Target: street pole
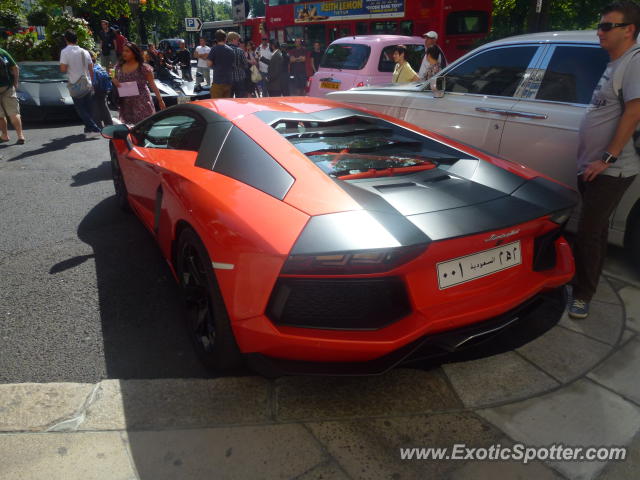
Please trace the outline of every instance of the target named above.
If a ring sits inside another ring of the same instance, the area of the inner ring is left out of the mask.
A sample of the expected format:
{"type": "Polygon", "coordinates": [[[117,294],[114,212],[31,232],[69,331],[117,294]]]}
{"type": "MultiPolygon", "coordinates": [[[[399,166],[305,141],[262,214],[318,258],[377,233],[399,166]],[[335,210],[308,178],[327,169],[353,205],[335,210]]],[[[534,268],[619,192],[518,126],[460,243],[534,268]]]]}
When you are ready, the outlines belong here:
{"type": "MultiPolygon", "coordinates": [[[[192,17],[197,18],[199,18],[197,0],[191,0],[192,12],[192,17]]],[[[197,44],[196,40],[198,33],[199,32],[191,32],[191,43],[193,47],[197,44]]]]}

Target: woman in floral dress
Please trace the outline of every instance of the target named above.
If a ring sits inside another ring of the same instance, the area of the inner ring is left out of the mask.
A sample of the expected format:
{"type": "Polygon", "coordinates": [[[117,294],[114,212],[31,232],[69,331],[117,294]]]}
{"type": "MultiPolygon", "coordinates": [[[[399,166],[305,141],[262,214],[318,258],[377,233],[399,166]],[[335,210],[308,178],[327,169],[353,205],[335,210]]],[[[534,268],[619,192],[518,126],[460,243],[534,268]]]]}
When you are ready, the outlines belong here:
{"type": "Polygon", "coordinates": [[[124,82],[136,82],[138,94],[131,96],[119,96],[119,115],[120,121],[126,124],[131,125],[135,124],[155,113],[155,110],[148,86],[152,88],[158,100],[159,109],[165,109],[165,105],[160,93],[154,81],[153,70],[148,64],[144,63],[142,53],[137,45],[131,42],[129,42],[124,45],[120,63],[116,67],[113,83],[116,87],[120,87],[124,82]]]}

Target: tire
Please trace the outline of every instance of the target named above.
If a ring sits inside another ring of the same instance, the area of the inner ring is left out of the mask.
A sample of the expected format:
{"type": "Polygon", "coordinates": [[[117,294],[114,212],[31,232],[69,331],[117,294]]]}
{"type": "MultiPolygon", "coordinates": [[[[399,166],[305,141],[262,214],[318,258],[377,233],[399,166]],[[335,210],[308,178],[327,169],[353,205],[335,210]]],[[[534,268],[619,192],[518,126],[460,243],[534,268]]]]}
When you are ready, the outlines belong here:
{"type": "Polygon", "coordinates": [[[120,168],[115,148],[111,142],[110,147],[111,167],[116,199],[116,201],[120,209],[127,212],[130,211],[130,207],[128,199],[128,194],[121,169],[120,168]]]}
{"type": "Polygon", "coordinates": [[[208,370],[218,373],[233,373],[239,370],[244,363],[233,333],[223,299],[216,280],[207,251],[197,234],[193,230],[186,228],[179,236],[177,255],[177,272],[187,311],[187,328],[198,357],[208,370]]]}

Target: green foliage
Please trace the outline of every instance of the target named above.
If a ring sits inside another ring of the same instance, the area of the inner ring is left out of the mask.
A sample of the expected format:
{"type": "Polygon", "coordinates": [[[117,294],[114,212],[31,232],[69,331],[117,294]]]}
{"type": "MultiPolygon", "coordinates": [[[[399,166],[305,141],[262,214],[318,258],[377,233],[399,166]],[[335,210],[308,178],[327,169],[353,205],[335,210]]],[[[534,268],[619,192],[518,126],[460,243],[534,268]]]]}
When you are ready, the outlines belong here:
{"type": "Polygon", "coordinates": [[[50,18],[51,18],[49,14],[47,9],[39,5],[30,10],[27,15],[27,20],[30,26],[44,26],[48,25],[50,18]]]}
{"type": "Polygon", "coordinates": [[[10,52],[12,56],[16,61],[20,61],[29,59],[29,53],[37,42],[37,34],[32,27],[24,31],[16,32],[7,39],[6,46],[6,50],[10,52]]]}
{"type": "Polygon", "coordinates": [[[22,26],[27,26],[26,18],[22,14],[19,9],[13,9],[5,8],[0,10],[0,30],[3,32],[9,31],[13,33],[22,26]]]}
{"type": "Polygon", "coordinates": [[[250,8],[250,15],[253,17],[265,17],[265,5],[264,0],[248,0],[250,8]]]}
{"type": "Polygon", "coordinates": [[[96,46],[87,21],[80,18],[72,17],[66,13],[51,19],[46,29],[46,41],[54,47],[53,55],[53,59],[59,58],[60,51],[65,45],[63,37],[65,31],[70,29],[75,31],[78,37],[78,45],[88,50],[96,50],[96,46]]]}
{"type": "Polygon", "coordinates": [[[213,6],[216,20],[226,20],[232,18],[232,6],[230,0],[229,2],[221,1],[216,1],[218,2],[213,2],[213,6]]]}

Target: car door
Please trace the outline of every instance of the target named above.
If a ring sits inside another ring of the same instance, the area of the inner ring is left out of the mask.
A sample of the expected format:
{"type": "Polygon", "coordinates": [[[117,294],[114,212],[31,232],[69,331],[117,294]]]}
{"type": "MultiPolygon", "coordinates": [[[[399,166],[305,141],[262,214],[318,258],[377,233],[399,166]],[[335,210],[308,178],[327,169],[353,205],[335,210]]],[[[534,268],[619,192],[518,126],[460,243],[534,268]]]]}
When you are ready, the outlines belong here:
{"type": "Polygon", "coordinates": [[[550,45],[540,63],[529,77],[528,82],[520,92],[520,98],[513,106],[505,124],[499,151],[500,156],[522,163],[576,188],[576,158],[579,126],[594,89],[604,70],[609,59],[607,52],[596,44],[558,44],[550,45]]]}
{"type": "Polygon", "coordinates": [[[482,50],[466,59],[453,65],[442,73],[445,78],[445,95],[441,98],[435,98],[431,91],[415,92],[407,96],[403,106],[406,110],[405,120],[420,126],[472,145],[494,154],[498,153],[506,119],[517,100],[514,97],[524,83],[528,72],[538,62],[546,47],[535,44],[522,44],[524,45],[499,46],[482,50]]]}
{"type": "Polygon", "coordinates": [[[134,146],[126,156],[130,166],[129,172],[130,177],[127,182],[130,198],[145,225],[152,230],[156,222],[158,190],[162,180],[162,175],[178,163],[188,162],[192,166],[195,162],[197,153],[204,131],[205,124],[199,117],[189,112],[174,109],[169,113],[158,115],[151,118],[135,127],[131,135],[134,146]]]}

